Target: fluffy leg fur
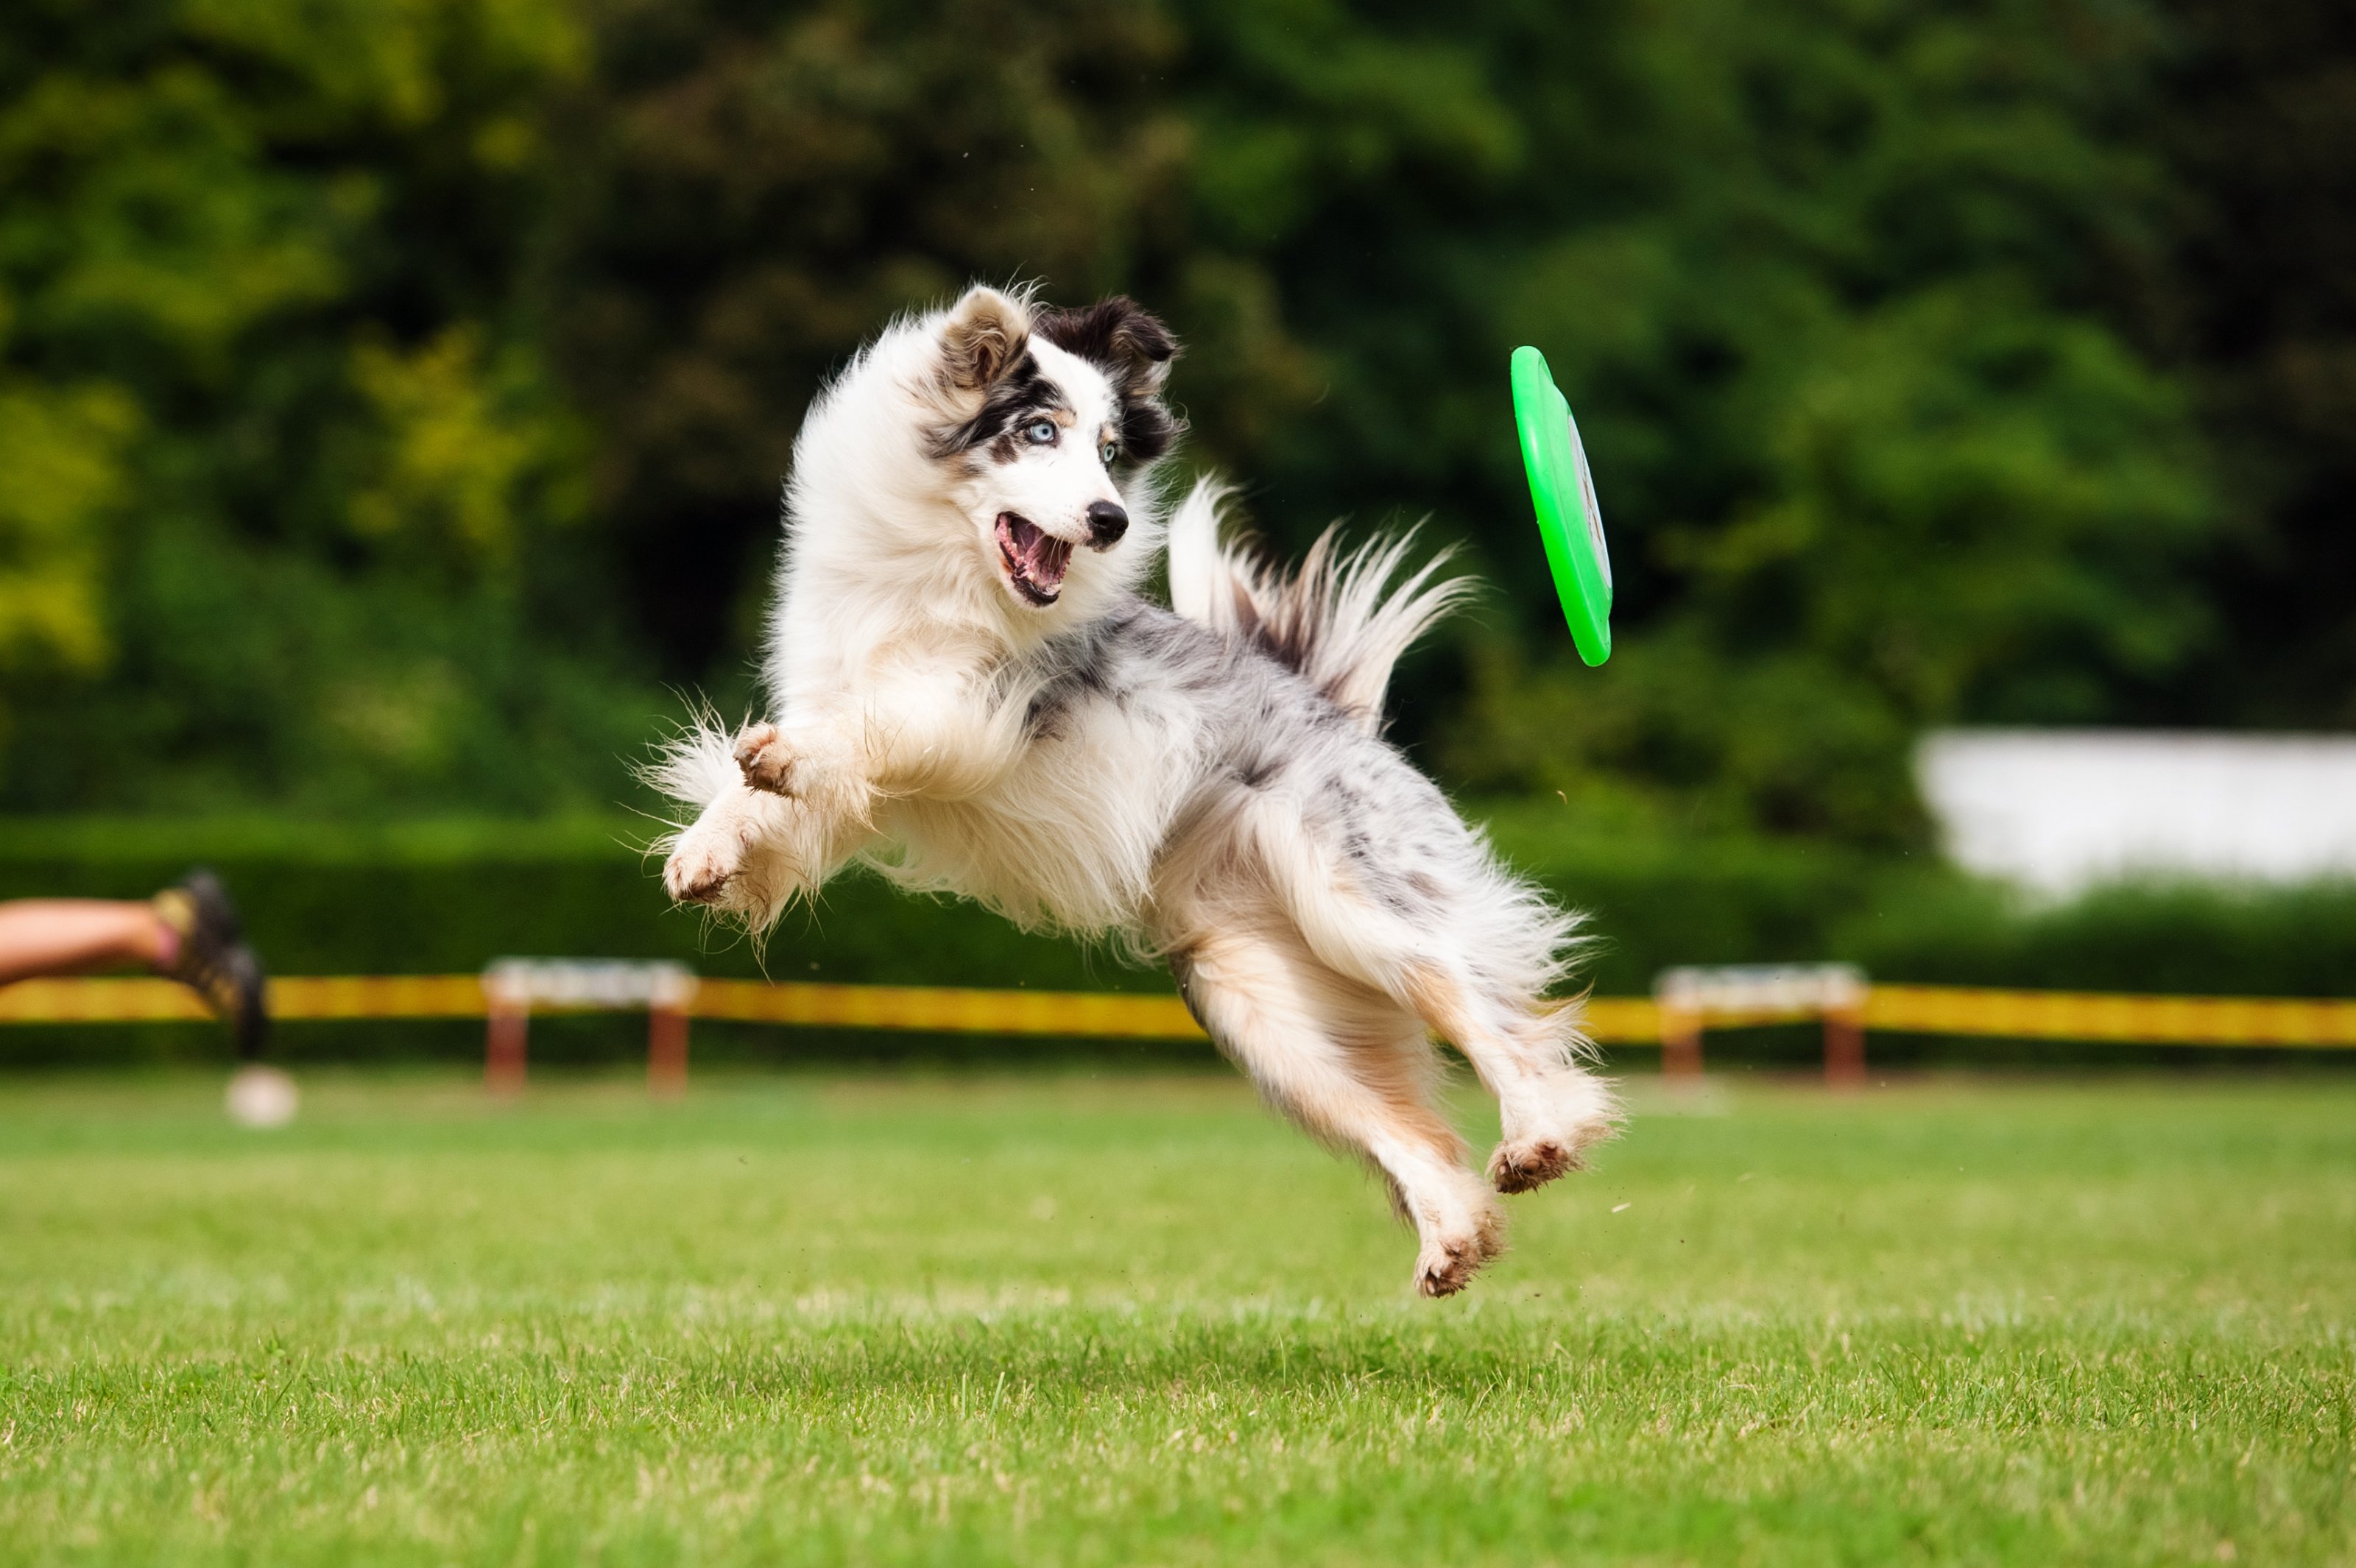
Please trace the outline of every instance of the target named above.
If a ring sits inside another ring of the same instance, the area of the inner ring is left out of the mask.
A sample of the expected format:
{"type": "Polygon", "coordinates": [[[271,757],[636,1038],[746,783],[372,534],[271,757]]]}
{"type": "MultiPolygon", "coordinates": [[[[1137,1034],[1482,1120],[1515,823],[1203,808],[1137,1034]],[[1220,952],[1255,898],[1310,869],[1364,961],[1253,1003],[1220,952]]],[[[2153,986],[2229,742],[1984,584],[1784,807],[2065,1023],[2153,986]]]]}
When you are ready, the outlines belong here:
{"type": "Polygon", "coordinates": [[[1584,1166],[1586,1150],[1613,1135],[1619,1112],[1606,1083],[1583,1070],[1575,1058],[1586,1042],[1576,1031],[1576,1003],[1547,1005],[1520,997],[1483,995],[1463,977],[1433,969],[1410,976],[1407,987],[1419,1016],[1462,1051],[1500,1103],[1501,1137],[1487,1164],[1488,1178],[1501,1193],[1524,1193],[1584,1166]]]}
{"type": "Polygon", "coordinates": [[[1454,1294],[1502,1247],[1502,1224],[1492,1197],[1462,1163],[1463,1144],[1431,1101],[1438,1065],[1419,1020],[1384,997],[1333,971],[1272,911],[1259,918],[1231,918],[1173,963],[1189,1005],[1224,1051],[1252,1077],[1269,1100],[1321,1139],[1362,1154],[1389,1179],[1396,1205],[1416,1229],[1419,1245],[1413,1280],[1427,1296],[1454,1294]]]}
{"type": "Polygon", "coordinates": [[[1424,869],[1434,908],[1427,918],[1411,922],[1366,891],[1348,855],[1335,852],[1288,813],[1260,815],[1253,833],[1285,907],[1318,960],[1408,1009],[1461,1051],[1500,1104],[1502,1137],[1488,1164],[1490,1179],[1501,1192],[1526,1192],[1582,1166],[1586,1148],[1613,1134],[1618,1110],[1609,1086],[1582,1068],[1576,1004],[1547,1004],[1543,994],[1558,973],[1567,923],[1530,891],[1485,860],[1438,859],[1424,869]]]}
{"type": "Polygon", "coordinates": [[[709,905],[756,933],[767,930],[797,896],[808,894],[830,872],[829,837],[804,803],[749,786],[735,755],[738,741],[709,715],[702,715],[658,758],[649,781],[675,799],[702,806],[695,820],[665,839],[664,891],[677,902],[709,905]]]}

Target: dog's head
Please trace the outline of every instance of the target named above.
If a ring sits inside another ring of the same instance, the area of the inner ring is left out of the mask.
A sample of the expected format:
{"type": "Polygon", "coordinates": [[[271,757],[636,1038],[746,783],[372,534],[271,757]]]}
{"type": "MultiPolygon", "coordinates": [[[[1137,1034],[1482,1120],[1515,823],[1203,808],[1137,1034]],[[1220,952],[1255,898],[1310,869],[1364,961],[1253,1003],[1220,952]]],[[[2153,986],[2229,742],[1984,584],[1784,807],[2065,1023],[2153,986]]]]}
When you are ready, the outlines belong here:
{"type": "Polygon", "coordinates": [[[933,323],[937,364],[931,399],[940,415],[926,443],[929,457],[943,467],[979,556],[1019,613],[1040,613],[1065,603],[1082,613],[1135,581],[1151,560],[1154,530],[1145,474],[1173,445],[1180,427],[1160,399],[1177,344],[1162,325],[1127,298],[1116,296],[1082,310],[1040,310],[992,289],[977,286],[933,323]]]}

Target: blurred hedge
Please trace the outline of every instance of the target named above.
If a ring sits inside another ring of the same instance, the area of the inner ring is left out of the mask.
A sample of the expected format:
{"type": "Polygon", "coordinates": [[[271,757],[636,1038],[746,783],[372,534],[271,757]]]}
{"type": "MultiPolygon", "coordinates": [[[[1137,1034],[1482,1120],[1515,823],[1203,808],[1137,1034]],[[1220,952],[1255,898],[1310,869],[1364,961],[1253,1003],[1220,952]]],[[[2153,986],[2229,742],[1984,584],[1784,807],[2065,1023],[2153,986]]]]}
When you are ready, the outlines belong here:
{"type": "Polygon", "coordinates": [[[2112,884],[2064,903],[2039,902],[1965,876],[1931,857],[1875,855],[1804,840],[1583,837],[1560,827],[1561,811],[1550,805],[1500,807],[1488,814],[1493,833],[1505,853],[1588,913],[1598,945],[1589,967],[1601,993],[1645,990],[1657,969],[1675,963],[1852,961],[1889,982],[2197,994],[2356,996],[2356,880],[2265,888],[2164,882],[2112,884]]]}
{"type": "MultiPolygon", "coordinates": [[[[847,877],[829,889],[822,907],[789,917],[762,952],[662,901],[641,822],[598,818],[535,823],[462,820],[337,827],[271,819],[173,823],[87,818],[0,823],[0,896],[143,896],[201,862],[227,878],[268,961],[278,973],[466,973],[503,954],[678,958],[710,975],[877,983],[1128,989],[1165,988],[1161,972],[1130,967],[1107,948],[1021,933],[971,905],[904,896],[868,877],[847,877]]],[[[1551,804],[1502,805],[1486,814],[1503,851],[1590,916],[1587,973],[1601,994],[1641,993],[1667,964],[1849,959],[1883,980],[2221,994],[2356,996],[2356,882],[2247,891],[2188,886],[2116,887],[2062,905],[2033,906],[1932,862],[1792,841],[1580,837],[1551,804]]],[[[144,1027],[0,1029],[0,1063],[185,1059],[220,1052],[211,1031],[144,1027]]],[[[476,1027],[402,1025],[297,1029],[286,1042],[296,1055],[369,1056],[468,1053],[480,1048],[476,1027]]],[[[547,1050],[614,1057],[637,1049],[633,1019],[542,1026],[547,1050]]],[[[872,1037],[797,1035],[797,1052],[905,1053],[909,1045],[872,1037]]],[[[698,1050],[741,1048],[762,1032],[704,1029],[698,1050]]]]}
{"type": "MultiPolygon", "coordinates": [[[[174,823],[91,818],[0,823],[0,898],[43,896],[143,897],[201,863],[220,873],[241,905],[252,939],[273,971],[287,974],[473,972],[498,955],[679,958],[706,975],[884,983],[1104,988],[1168,984],[1077,944],[1024,934],[973,908],[900,895],[869,878],[850,876],[829,887],[822,907],[793,915],[759,952],[741,936],[666,905],[653,863],[638,852],[654,829],[630,818],[525,823],[453,819],[362,827],[262,819],[174,823]]],[[[200,1061],[225,1049],[209,1029],[157,1027],[22,1026],[0,1029],[0,1063],[200,1061]]],[[[290,1053],[377,1058],[478,1052],[477,1024],[305,1025],[284,1038],[290,1053]]],[[[535,1055],[605,1058],[639,1049],[635,1019],[560,1021],[535,1026],[535,1055]]],[[[799,1046],[868,1051],[884,1041],[799,1041],[799,1046]]],[[[699,1052],[727,1042],[731,1031],[699,1030],[699,1052]]]]}
{"type": "Polygon", "coordinates": [[[1024,934],[977,911],[943,901],[904,897],[862,876],[830,884],[820,908],[790,917],[760,953],[740,936],[665,904],[654,863],[639,851],[653,829],[626,819],[541,823],[449,820],[363,827],[239,821],[176,825],[95,820],[0,827],[0,896],[143,896],[201,863],[227,880],[269,965],[279,973],[471,973],[497,955],[523,955],[678,958],[710,975],[754,976],[809,977],[853,982],[1098,987],[1138,984],[1135,973],[1077,944],[1024,934]]]}

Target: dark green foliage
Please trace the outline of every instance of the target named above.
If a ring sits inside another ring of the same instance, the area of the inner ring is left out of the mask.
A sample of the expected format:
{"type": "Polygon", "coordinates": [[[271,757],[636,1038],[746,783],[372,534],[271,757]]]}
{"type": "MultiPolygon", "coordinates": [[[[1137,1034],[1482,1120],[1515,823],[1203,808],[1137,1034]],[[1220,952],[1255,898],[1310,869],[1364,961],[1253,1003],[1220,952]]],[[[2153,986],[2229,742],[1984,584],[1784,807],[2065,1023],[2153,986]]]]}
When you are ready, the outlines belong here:
{"type": "Polygon", "coordinates": [[[34,481],[0,506],[0,718],[12,720],[3,791],[17,808],[101,804],[161,809],[262,802],[353,810],[425,799],[537,810],[610,802],[659,703],[616,637],[610,575],[580,478],[589,440],[546,370],[533,284],[543,247],[549,96],[584,69],[586,37],[560,0],[430,0],[424,5],[28,0],[0,24],[0,459],[34,481]]]}
{"type": "Polygon", "coordinates": [[[2148,694],[2143,706],[2153,715],[2298,728],[2356,726],[2356,9],[2331,0],[2273,0],[2254,6],[2223,0],[2178,0],[2170,6],[2181,31],[2152,137],[2169,171],[2171,265],[2139,300],[2145,337],[2195,387],[2222,463],[2229,519],[2205,577],[2225,633],[2207,667],[2148,694]]]}
{"type": "MultiPolygon", "coordinates": [[[[1589,432],[1621,563],[1625,649],[1606,679],[1511,645],[1483,650],[1473,666],[1473,701],[1448,731],[1443,755],[1470,784],[1552,789],[1687,823],[1903,842],[1918,832],[1906,752],[1922,725],[1966,719],[2047,721],[2100,719],[2120,685],[2179,668],[2203,621],[2184,562],[2208,525],[2207,484],[2179,394],[2128,350],[2094,306],[2100,268],[2132,260],[2152,193],[2135,148],[2106,131],[2148,61],[2147,19],[2132,11],[1987,6],[1965,20],[1935,6],[1681,8],[1629,22],[1629,44],[1652,69],[1632,91],[1652,165],[1640,195],[1581,194],[1523,247],[1489,317],[1492,344],[1525,333],[1545,348],[1589,432]]],[[[1536,163],[1577,177],[1604,145],[1567,131],[1536,163]]],[[[1495,461],[1498,514],[1517,522],[1509,467],[1495,461]]],[[[1544,586],[1530,579],[1524,616],[1545,622],[1544,586]]]]}
{"type": "Polygon", "coordinates": [[[1408,672],[1400,731],[1470,788],[1565,793],[1600,822],[1921,842],[1906,752],[1922,724],[1949,720],[2344,720],[2344,461],[2331,454],[2344,346],[2345,26],[2308,5],[1819,3],[1340,7],[1328,0],[757,5],[731,0],[431,0],[419,5],[28,1],[0,30],[0,799],[18,808],[601,809],[628,797],[621,766],[668,707],[656,677],[741,699],[791,433],[819,379],[889,313],[981,278],[1038,277],[1062,300],[1126,287],[1168,315],[1190,345],[1175,385],[1204,460],[1246,482],[1258,523],[1289,547],[1339,512],[1369,523],[1423,513],[1501,587],[1483,628],[1408,672]],[[1505,355],[1525,339],[1546,348],[1587,430],[1618,547],[1622,653],[1601,674],[1571,667],[1545,591],[1505,419],[1505,355]]]}
{"type": "Polygon", "coordinates": [[[1808,842],[1762,842],[1756,838],[1590,834],[1561,805],[1503,806],[1489,816],[1491,834],[1506,855],[1589,914],[1598,944],[1587,968],[1601,994],[1642,993],[1668,964],[1852,961],[1888,982],[2202,995],[2356,996],[2356,881],[2238,888],[2160,883],[2112,885],[2060,903],[2038,903],[1959,874],[1928,854],[1891,858],[1808,842]]]}
{"type": "Polygon", "coordinates": [[[595,401],[617,518],[632,541],[642,620],[691,677],[742,653],[789,435],[816,379],[891,309],[977,275],[1039,274],[1061,298],[1129,286],[1167,312],[1193,348],[1176,386],[1198,429],[1194,452],[1248,482],[1260,523],[1290,546],[1338,512],[1369,522],[1423,512],[1506,587],[1505,624],[1470,666],[1475,702],[1446,726],[1410,698],[1403,729],[1473,786],[1601,790],[1649,811],[1698,812],[1719,826],[1906,840],[1918,827],[1907,749],[1925,721],[2099,718],[2120,688],[2174,673],[2204,623],[2183,564],[2211,515],[2180,395],[2126,349],[2096,307],[2105,270],[2140,261],[2156,191],[2139,149],[2115,131],[2157,60],[2153,22],[2139,10],[1996,8],[1966,23],[1933,7],[1457,8],[1442,22],[1312,3],[1270,6],[950,8],[911,36],[894,8],[841,3],[774,21],[681,7],[610,13],[582,213],[582,304],[566,311],[566,362],[595,401]],[[1603,678],[1568,664],[1539,572],[1505,416],[1503,363],[1519,340],[1545,347],[1589,425],[1620,548],[1624,662],[1603,678]]]}
{"type": "Polygon", "coordinates": [[[2342,881],[2264,891],[2168,883],[2115,885],[2051,908],[2014,909],[1987,888],[1959,889],[1885,902],[1868,917],[1845,923],[1835,946],[1890,977],[1922,982],[2080,990],[2275,996],[2356,996],[2356,884],[2342,881]]]}
{"type": "Polygon", "coordinates": [[[727,685],[752,651],[757,596],[766,586],[779,485],[802,411],[822,378],[895,312],[944,297],[974,278],[1047,277],[1069,299],[1132,283],[1143,230],[1172,207],[1187,132],[1152,81],[1180,47],[1171,22],[1153,8],[1091,4],[909,5],[848,0],[789,8],[698,0],[615,0],[592,7],[601,67],[565,104],[559,137],[571,173],[551,341],[599,436],[594,464],[600,516],[627,561],[633,605],[675,677],[727,685]]]}

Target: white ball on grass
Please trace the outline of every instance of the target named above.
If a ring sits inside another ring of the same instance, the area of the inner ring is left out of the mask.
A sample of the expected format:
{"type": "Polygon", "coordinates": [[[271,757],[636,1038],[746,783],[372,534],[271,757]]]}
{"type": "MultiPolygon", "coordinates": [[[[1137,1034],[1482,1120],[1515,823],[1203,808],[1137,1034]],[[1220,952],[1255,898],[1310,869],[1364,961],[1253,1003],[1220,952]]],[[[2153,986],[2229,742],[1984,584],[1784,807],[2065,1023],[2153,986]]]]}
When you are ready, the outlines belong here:
{"type": "Polygon", "coordinates": [[[224,1100],[230,1118],[244,1126],[264,1128],[283,1126],[294,1120],[299,1105],[300,1094],[293,1077],[280,1069],[262,1064],[249,1064],[239,1069],[230,1081],[224,1100]]]}

